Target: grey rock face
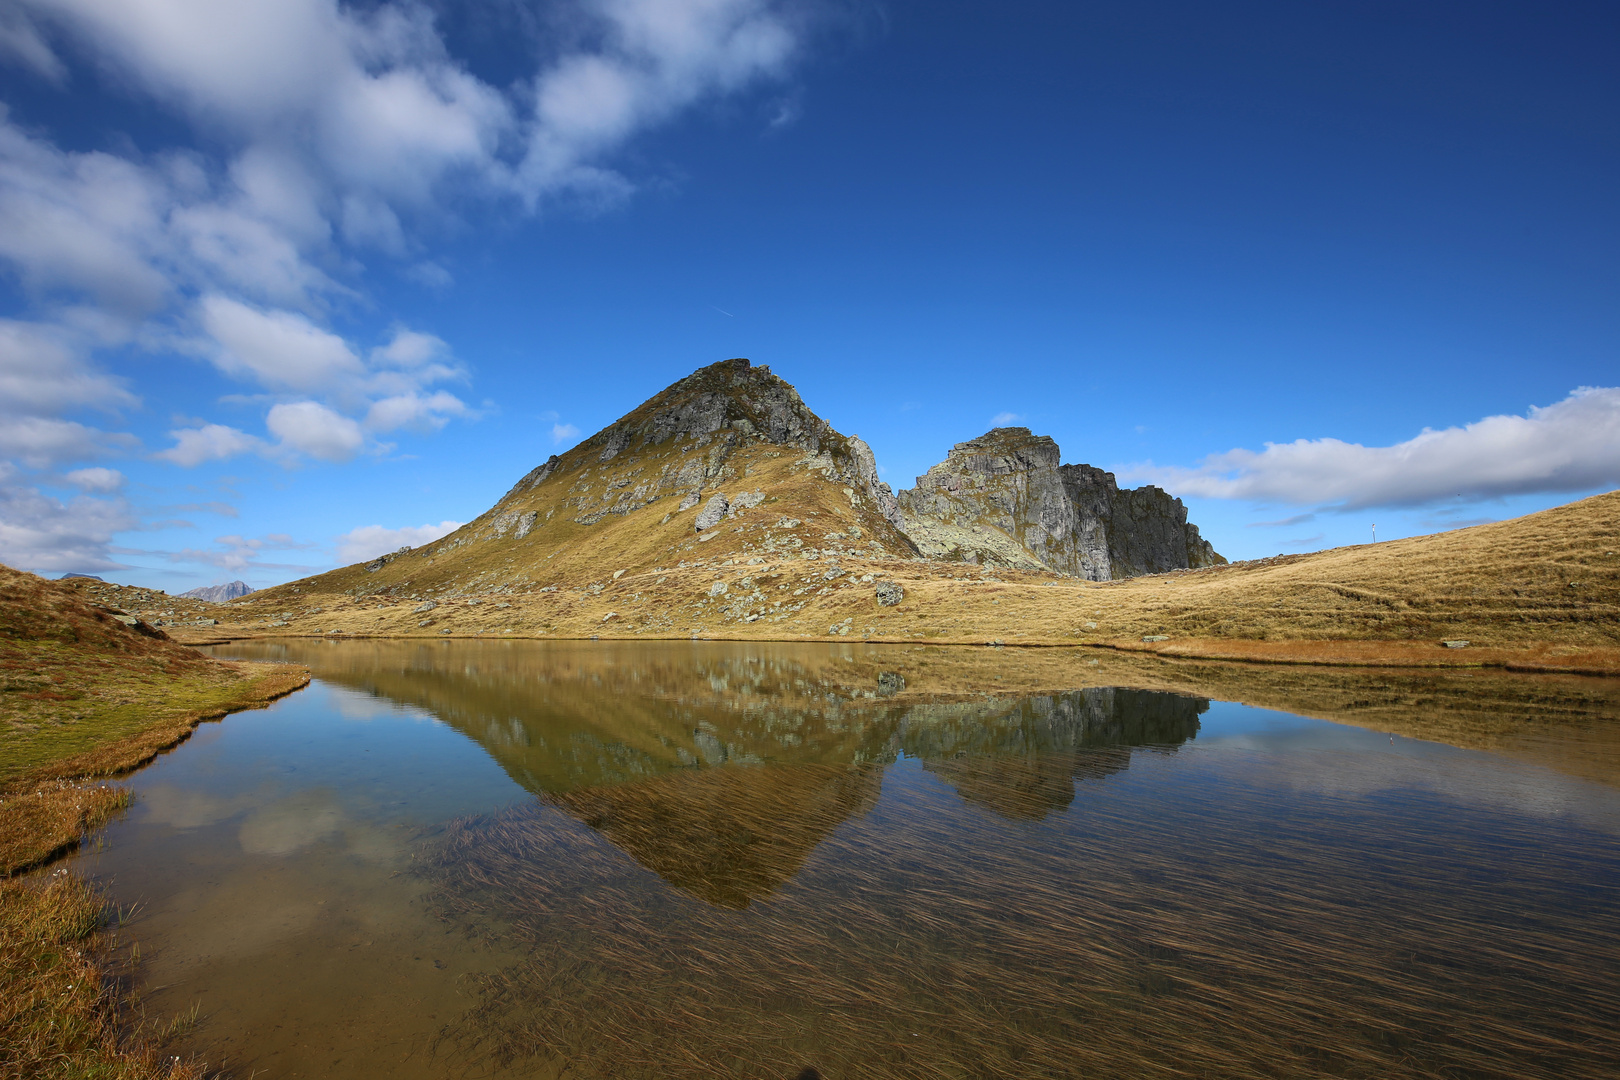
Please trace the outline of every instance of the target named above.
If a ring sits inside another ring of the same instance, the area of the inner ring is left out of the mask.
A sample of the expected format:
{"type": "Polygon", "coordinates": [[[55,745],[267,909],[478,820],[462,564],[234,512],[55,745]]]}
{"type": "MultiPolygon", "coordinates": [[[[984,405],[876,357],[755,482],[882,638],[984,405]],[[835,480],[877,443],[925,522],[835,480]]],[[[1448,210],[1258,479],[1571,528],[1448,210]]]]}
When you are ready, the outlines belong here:
{"type": "Polygon", "coordinates": [[[1044,567],[1098,581],[1225,562],[1187,521],[1184,505],[1157,487],[1120,490],[1111,474],[1087,465],[1061,465],[1058,445],[1047,436],[1035,436],[1026,428],[998,428],[977,439],[955,445],[948,456],[898,497],[902,528],[925,556],[1024,569],[1044,567]]]}
{"type": "Polygon", "coordinates": [[[762,489],[735,495],[730,498],[727,511],[727,516],[734,516],[741,510],[759,506],[765,500],[765,494],[762,489]]]}
{"type": "Polygon", "coordinates": [[[216,603],[223,603],[239,598],[255,591],[252,587],[239,580],[227,584],[193,589],[178,595],[216,603]]]}
{"type": "Polygon", "coordinates": [[[709,501],[695,519],[694,526],[695,530],[699,532],[706,531],[720,522],[725,516],[729,508],[728,501],[723,494],[717,493],[709,501]]]}
{"type": "Polygon", "coordinates": [[[537,487],[552,475],[560,464],[560,456],[552,455],[546,462],[532,470],[517,482],[503,497],[502,501],[537,487]]]}

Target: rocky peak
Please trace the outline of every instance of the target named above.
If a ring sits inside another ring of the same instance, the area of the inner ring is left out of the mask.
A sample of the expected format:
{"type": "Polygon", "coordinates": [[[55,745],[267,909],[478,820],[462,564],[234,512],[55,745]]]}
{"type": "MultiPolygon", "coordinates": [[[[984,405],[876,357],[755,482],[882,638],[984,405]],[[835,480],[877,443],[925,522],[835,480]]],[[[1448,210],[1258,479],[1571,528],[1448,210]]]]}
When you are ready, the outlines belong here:
{"type": "Polygon", "coordinates": [[[1113,475],[1088,465],[1062,465],[1059,446],[1050,437],[1034,435],[1027,427],[997,428],[976,439],[955,445],[945,460],[918,479],[915,488],[900,493],[901,527],[925,556],[1023,568],[1047,567],[1096,581],[1223,562],[1187,521],[1186,507],[1156,487],[1120,491],[1113,475]]]}
{"type": "Polygon", "coordinates": [[[663,521],[703,504],[706,508],[685,523],[701,533],[759,504],[767,495],[744,478],[765,459],[787,458],[792,468],[819,474],[858,515],[873,514],[868,539],[908,551],[909,543],[896,527],[898,505],[889,486],[879,479],[871,449],[859,438],[840,434],[806,406],[795,389],[765,367],[740,358],[709,365],[668,386],[632,411],[560,455],[553,455],[518,481],[492,509],[455,533],[418,553],[430,558],[474,542],[522,540],[546,530],[551,522],[590,526],[616,515],[627,515],[661,500],[670,499],[663,521]]]}

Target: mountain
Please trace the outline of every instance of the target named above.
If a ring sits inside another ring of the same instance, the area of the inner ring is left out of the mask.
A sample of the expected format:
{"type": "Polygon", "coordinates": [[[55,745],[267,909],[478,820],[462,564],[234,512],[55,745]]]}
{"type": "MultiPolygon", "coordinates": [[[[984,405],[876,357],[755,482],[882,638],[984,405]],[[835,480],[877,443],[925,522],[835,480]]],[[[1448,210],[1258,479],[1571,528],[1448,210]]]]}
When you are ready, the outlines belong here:
{"type": "Polygon", "coordinates": [[[252,587],[239,580],[226,584],[193,589],[178,595],[216,603],[225,603],[239,598],[255,591],[252,587]]]}
{"type": "Polygon", "coordinates": [[[1086,465],[1062,465],[1056,443],[1022,429],[998,429],[962,445],[899,497],[881,481],[866,443],[836,431],[767,368],[733,359],[706,367],[671,386],[572,449],[535,467],[478,518],[439,541],[259,592],[215,610],[214,635],[513,636],[884,640],[937,643],[1097,644],[1191,656],[1344,663],[1498,664],[1566,671],[1620,671],[1620,581],[1613,537],[1620,532],[1620,492],[1513,520],[1423,537],[1226,565],[1202,539],[1179,502],[1155,487],[1121,491],[1111,475],[1086,465]]]}
{"type": "Polygon", "coordinates": [[[1156,487],[1120,490],[1112,474],[1085,464],[1061,465],[1059,446],[1048,436],[1034,436],[1028,428],[1004,427],[953,447],[946,460],[918,478],[915,488],[899,493],[900,526],[924,556],[1031,570],[1050,569],[1098,582],[1226,563],[1188,522],[1184,504],[1156,487]]]}

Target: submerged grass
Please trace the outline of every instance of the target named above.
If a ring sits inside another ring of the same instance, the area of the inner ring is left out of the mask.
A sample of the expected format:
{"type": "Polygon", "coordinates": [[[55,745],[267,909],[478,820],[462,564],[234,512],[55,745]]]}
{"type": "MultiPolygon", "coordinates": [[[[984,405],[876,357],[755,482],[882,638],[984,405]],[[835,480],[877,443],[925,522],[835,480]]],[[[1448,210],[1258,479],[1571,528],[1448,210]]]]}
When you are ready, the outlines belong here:
{"type": "MultiPolygon", "coordinates": [[[[1275,796],[1234,765],[1232,774],[1137,791],[1111,782],[1082,783],[1076,824],[1032,823],[1040,807],[986,814],[913,779],[904,811],[881,805],[847,821],[848,799],[803,800],[794,827],[828,834],[805,863],[780,867],[781,886],[742,908],[704,901],[702,887],[671,889],[593,830],[543,802],[459,822],[430,854],[437,901],[448,919],[528,949],[528,960],[474,980],[479,1004],[443,1033],[444,1047],[483,1065],[565,1063],[569,1077],[793,1077],[808,1067],[841,1080],[926,1077],[1100,1077],[1609,1078],[1620,1055],[1620,921],[1599,884],[1620,871],[1611,837],[1551,843],[1488,812],[1438,806],[1421,798],[1305,799],[1279,820],[1275,796]],[[1143,801],[1176,800],[1171,814],[1143,801]]],[[[565,809],[593,824],[611,802],[608,836],[661,835],[663,864],[690,874],[730,847],[767,861],[772,853],[712,808],[715,782],[692,772],[691,806],[679,807],[678,778],[659,778],[659,792],[579,795],[565,809]]],[[[1119,755],[1074,753],[1073,776],[1116,774],[1119,755]]],[[[781,785],[761,780],[760,807],[776,806],[781,785]]],[[[856,791],[879,782],[859,768],[841,783],[856,791]]],[[[1154,769],[1155,754],[1138,750],[1130,769],[1154,769]]]]}
{"type": "Polygon", "coordinates": [[[108,918],[105,902],[95,890],[74,876],[61,871],[38,879],[0,881],[0,1076],[8,1080],[103,1080],[200,1080],[207,1072],[202,1064],[160,1052],[160,1037],[168,1032],[147,1032],[127,988],[109,974],[119,966],[114,956],[117,940],[106,929],[108,918]]]}

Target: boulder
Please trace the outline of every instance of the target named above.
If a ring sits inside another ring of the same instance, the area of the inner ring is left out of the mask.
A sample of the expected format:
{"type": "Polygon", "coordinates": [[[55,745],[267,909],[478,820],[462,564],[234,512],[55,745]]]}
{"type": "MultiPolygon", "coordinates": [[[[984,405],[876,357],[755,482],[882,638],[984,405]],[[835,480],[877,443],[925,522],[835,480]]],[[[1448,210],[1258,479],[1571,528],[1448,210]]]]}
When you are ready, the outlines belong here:
{"type": "Polygon", "coordinates": [[[721,493],[716,493],[708,502],[696,518],[694,524],[695,530],[700,532],[708,530],[720,522],[727,514],[729,507],[728,499],[721,493]]]}

